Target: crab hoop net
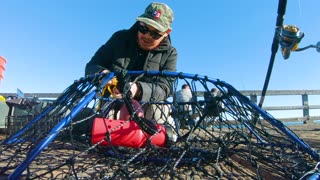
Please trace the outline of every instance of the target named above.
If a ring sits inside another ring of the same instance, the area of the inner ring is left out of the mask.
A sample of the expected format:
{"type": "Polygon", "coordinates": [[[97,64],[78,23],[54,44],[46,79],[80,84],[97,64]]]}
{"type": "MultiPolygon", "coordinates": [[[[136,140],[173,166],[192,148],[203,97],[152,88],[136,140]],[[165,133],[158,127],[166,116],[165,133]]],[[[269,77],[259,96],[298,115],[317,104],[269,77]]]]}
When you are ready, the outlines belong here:
{"type": "MultiPolygon", "coordinates": [[[[157,102],[152,98],[146,102],[140,102],[141,106],[149,106],[160,113],[160,120],[156,119],[155,132],[147,132],[141,122],[134,118],[127,120],[117,120],[117,109],[122,100],[101,96],[104,86],[118,73],[100,74],[79,79],[70,86],[56,99],[54,103],[14,134],[1,141],[0,148],[0,177],[12,179],[20,178],[33,179],[61,179],[65,178],[86,179],[129,179],[134,178],[157,179],[218,179],[222,178],[233,179],[298,179],[319,161],[319,156],[313,149],[282,123],[260,108],[226,82],[204,76],[183,73],[151,71],[127,71],[131,77],[152,79],[152,88],[156,88],[158,84],[164,81],[168,81],[173,91],[172,95],[165,101],[157,102]],[[192,101],[186,103],[178,102],[175,93],[180,90],[181,84],[188,84],[192,92],[192,101]],[[93,140],[94,127],[104,130],[98,139],[93,140]],[[219,90],[219,96],[214,96],[209,92],[213,87],[219,90]],[[185,105],[192,107],[190,111],[178,110],[185,105]],[[139,141],[137,133],[132,135],[133,141],[126,139],[133,132],[139,132],[139,141]],[[113,132],[120,132],[128,127],[132,128],[115,136],[113,132]],[[159,142],[155,143],[156,137],[161,135],[159,142]]],[[[136,117],[135,112],[131,112],[132,117],[136,117]]]]}

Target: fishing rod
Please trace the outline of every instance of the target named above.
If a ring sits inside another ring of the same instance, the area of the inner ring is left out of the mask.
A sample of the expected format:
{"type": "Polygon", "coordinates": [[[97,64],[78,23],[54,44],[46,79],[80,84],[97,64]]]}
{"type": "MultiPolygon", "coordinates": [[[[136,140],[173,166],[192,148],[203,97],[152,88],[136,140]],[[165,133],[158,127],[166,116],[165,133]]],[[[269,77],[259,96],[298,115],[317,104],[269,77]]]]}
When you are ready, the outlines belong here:
{"type": "Polygon", "coordinates": [[[258,106],[261,108],[264,101],[269,82],[276,54],[280,44],[282,56],[285,60],[289,58],[291,52],[296,52],[305,50],[311,48],[316,48],[317,52],[319,52],[320,54],[320,42],[319,42],[315,45],[311,45],[300,48],[298,47],[300,42],[304,36],[304,33],[300,31],[300,30],[297,26],[293,25],[283,25],[283,22],[286,9],[287,0],[279,0],[278,9],[278,14],[276,24],[276,28],[273,40],[271,51],[272,51],[268,69],[262,92],[260,101],[258,106]]]}
{"type": "Polygon", "coordinates": [[[288,0],[279,0],[278,7],[278,14],[276,22],[276,30],[274,35],[273,40],[271,51],[271,55],[268,69],[262,92],[259,104],[258,106],[261,108],[265,98],[266,93],[271,75],[275,58],[275,56],[278,50],[279,46],[279,38],[278,33],[281,29],[283,25],[283,22],[286,9],[287,1],[288,0]]]}

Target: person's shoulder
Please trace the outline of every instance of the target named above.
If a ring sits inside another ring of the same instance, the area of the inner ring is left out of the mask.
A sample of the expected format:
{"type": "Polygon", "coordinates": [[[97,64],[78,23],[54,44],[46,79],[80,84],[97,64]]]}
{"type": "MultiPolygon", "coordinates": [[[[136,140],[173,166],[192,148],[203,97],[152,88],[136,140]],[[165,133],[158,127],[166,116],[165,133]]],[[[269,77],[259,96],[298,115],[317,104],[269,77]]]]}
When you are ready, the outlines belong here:
{"type": "Polygon", "coordinates": [[[115,32],[114,32],[113,36],[127,36],[129,34],[129,30],[127,29],[121,29],[123,30],[119,30],[115,32]]]}
{"type": "Polygon", "coordinates": [[[153,51],[157,52],[164,53],[167,55],[164,57],[176,57],[178,53],[175,47],[174,47],[169,43],[164,43],[162,44],[157,48],[153,51]]]}
{"type": "Polygon", "coordinates": [[[111,36],[111,41],[122,42],[122,41],[126,41],[131,37],[130,32],[129,30],[125,29],[121,30],[119,30],[113,33],[112,38],[111,36]]]}
{"type": "Polygon", "coordinates": [[[169,37],[165,37],[167,38],[164,38],[162,42],[160,44],[157,49],[160,50],[166,50],[171,49],[169,50],[176,49],[172,46],[171,41],[169,37]]]}

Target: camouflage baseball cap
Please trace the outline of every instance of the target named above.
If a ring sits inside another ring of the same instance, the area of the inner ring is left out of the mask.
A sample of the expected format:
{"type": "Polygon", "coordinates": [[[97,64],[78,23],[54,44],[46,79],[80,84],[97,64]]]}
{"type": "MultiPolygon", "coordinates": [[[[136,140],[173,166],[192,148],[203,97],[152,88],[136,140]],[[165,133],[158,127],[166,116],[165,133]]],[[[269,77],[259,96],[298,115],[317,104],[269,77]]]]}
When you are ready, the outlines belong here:
{"type": "Polygon", "coordinates": [[[145,11],[141,16],[137,17],[137,20],[145,23],[153,27],[161,32],[164,32],[169,29],[171,24],[173,21],[174,14],[172,10],[171,10],[169,6],[163,3],[153,2],[145,9],[145,11]]]}

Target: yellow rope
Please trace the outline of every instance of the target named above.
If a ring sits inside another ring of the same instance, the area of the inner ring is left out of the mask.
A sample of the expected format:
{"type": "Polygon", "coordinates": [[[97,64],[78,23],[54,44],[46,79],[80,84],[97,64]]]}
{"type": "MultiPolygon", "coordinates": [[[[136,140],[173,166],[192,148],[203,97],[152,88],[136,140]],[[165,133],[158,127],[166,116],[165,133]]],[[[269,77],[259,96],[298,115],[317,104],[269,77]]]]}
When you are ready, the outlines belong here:
{"type": "MultiPolygon", "coordinates": [[[[105,94],[106,91],[108,90],[111,95],[111,97],[114,97],[113,92],[116,87],[117,87],[118,81],[116,77],[115,77],[111,80],[109,80],[111,81],[107,83],[107,84],[103,89],[101,94],[101,98],[103,98],[105,94]]],[[[97,105],[97,109],[98,111],[101,107],[102,102],[100,99],[98,106],[97,105]]]]}

